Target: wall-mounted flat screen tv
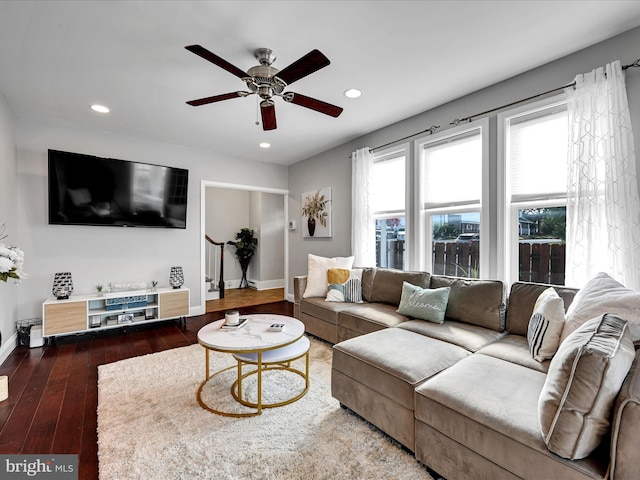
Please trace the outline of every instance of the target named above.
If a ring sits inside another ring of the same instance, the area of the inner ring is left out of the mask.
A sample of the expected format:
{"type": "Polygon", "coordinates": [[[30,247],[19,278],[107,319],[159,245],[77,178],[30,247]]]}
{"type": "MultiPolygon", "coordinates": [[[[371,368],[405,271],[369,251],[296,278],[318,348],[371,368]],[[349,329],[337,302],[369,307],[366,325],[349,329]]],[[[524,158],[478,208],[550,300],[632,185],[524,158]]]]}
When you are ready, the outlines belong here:
{"type": "Polygon", "coordinates": [[[183,169],[52,150],[48,151],[48,176],[49,224],[64,225],[97,225],[102,226],[186,228],[188,177],[188,170],[183,169]]]}

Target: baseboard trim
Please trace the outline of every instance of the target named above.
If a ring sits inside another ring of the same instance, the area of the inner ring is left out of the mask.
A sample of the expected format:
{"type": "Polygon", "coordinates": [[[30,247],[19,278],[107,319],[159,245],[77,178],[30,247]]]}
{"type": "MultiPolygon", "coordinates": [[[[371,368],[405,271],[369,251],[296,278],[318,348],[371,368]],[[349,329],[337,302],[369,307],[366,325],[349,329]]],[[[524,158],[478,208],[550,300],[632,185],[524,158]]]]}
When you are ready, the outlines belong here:
{"type": "Polygon", "coordinates": [[[285,284],[284,279],[269,280],[263,281],[258,281],[250,279],[249,282],[249,286],[257,290],[267,290],[280,288],[284,288],[285,284]]]}
{"type": "Polygon", "coordinates": [[[0,347],[0,366],[6,360],[16,347],[17,341],[17,331],[0,347]]]}

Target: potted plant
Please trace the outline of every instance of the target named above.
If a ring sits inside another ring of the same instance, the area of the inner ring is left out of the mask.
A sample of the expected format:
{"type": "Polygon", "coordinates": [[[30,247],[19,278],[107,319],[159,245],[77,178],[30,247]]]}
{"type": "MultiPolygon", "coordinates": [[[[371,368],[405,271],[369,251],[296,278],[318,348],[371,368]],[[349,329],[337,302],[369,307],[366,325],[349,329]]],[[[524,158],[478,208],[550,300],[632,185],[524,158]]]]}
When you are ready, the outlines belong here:
{"type": "Polygon", "coordinates": [[[157,289],[158,281],[152,280],[151,283],[151,290],[155,292],[157,289]]]}
{"type": "Polygon", "coordinates": [[[96,285],[97,294],[98,296],[102,296],[103,294],[103,285],[101,284],[97,284],[99,285],[96,285]]]}
{"type": "Polygon", "coordinates": [[[235,236],[236,241],[228,241],[227,244],[234,246],[236,250],[235,253],[240,263],[242,271],[242,277],[239,288],[243,288],[248,286],[248,282],[246,276],[248,267],[252,258],[255,254],[257,250],[258,240],[254,236],[254,230],[247,228],[242,228],[235,236]]]}
{"type": "Polygon", "coordinates": [[[302,216],[307,217],[307,223],[309,235],[314,236],[316,225],[316,221],[319,221],[322,226],[326,228],[328,214],[326,210],[329,199],[325,199],[324,194],[320,195],[320,189],[312,196],[306,197],[302,210],[302,216]]]}

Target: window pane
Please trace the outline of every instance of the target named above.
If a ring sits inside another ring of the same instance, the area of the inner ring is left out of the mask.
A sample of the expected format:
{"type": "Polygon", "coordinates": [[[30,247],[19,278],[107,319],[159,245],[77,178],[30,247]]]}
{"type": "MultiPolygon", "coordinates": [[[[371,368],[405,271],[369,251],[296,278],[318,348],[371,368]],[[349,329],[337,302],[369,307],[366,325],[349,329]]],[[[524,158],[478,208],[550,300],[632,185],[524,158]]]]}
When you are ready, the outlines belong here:
{"type": "Polygon", "coordinates": [[[522,209],[518,211],[519,234],[519,280],[558,285],[564,285],[565,281],[566,221],[566,207],[553,207],[551,208],[534,208],[522,209]]]}
{"type": "Polygon", "coordinates": [[[405,261],[405,216],[393,218],[376,219],[376,265],[379,267],[384,267],[400,269],[404,269],[405,261]]]}
{"type": "Polygon", "coordinates": [[[479,262],[480,252],[480,212],[465,212],[463,213],[431,215],[433,245],[432,254],[432,269],[434,274],[474,278],[480,278],[480,266],[479,262]]]}
{"type": "Polygon", "coordinates": [[[509,142],[508,153],[510,165],[511,191],[511,200],[561,198],[566,197],[568,128],[566,110],[562,110],[521,121],[511,123],[509,129],[509,142]]]}
{"type": "Polygon", "coordinates": [[[474,133],[473,135],[455,139],[449,142],[425,147],[423,154],[423,170],[424,174],[423,185],[425,207],[430,208],[438,206],[461,205],[479,202],[481,197],[482,171],[482,146],[480,133],[474,133]]]}
{"type": "Polygon", "coordinates": [[[373,169],[374,173],[373,188],[373,212],[405,211],[405,156],[399,157],[374,163],[373,169]]]}

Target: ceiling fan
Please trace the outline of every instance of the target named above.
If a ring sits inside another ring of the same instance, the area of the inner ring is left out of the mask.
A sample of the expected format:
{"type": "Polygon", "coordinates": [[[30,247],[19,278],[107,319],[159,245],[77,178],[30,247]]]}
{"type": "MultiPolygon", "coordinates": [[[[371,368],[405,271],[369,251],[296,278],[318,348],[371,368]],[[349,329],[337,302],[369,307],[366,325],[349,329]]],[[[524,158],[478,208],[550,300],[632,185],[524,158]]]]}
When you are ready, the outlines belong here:
{"type": "Polygon", "coordinates": [[[192,100],[185,103],[194,106],[198,106],[235,98],[258,94],[261,99],[260,106],[263,130],[272,130],[277,128],[276,119],[274,97],[279,96],[287,102],[308,108],[333,117],[338,117],[342,112],[343,108],[294,92],[284,92],[285,87],[300,79],[329,65],[330,60],[316,48],[280,71],[270,65],[275,61],[276,56],[271,49],[261,48],[255,50],[254,54],[259,63],[245,72],[200,45],[189,45],[184,48],[190,51],[238,77],[246,83],[249,91],[239,91],[192,100]]]}

